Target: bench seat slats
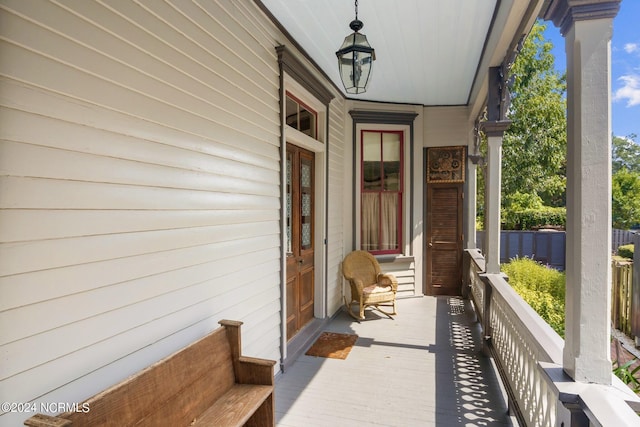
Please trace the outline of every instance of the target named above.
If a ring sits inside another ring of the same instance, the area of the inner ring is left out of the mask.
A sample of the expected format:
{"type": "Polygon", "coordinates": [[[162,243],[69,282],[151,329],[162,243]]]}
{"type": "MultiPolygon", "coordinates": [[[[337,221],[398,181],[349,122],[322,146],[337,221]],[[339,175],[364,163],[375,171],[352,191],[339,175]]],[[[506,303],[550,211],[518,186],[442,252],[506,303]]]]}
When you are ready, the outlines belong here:
{"type": "Polygon", "coordinates": [[[221,427],[242,426],[248,421],[251,416],[271,395],[273,391],[273,386],[242,384],[236,384],[192,423],[193,427],[221,427]]]}

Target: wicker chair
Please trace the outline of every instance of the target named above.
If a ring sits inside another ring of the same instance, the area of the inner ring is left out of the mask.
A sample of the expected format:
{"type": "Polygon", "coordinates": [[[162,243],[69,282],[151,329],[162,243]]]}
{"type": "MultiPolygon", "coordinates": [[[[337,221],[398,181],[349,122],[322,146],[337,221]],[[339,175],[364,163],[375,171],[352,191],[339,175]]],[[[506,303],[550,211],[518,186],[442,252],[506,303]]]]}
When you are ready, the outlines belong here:
{"type": "Polygon", "coordinates": [[[389,317],[397,314],[396,307],[397,279],[392,275],[382,273],[379,265],[376,259],[368,251],[354,251],[347,255],[344,260],[342,265],[342,269],[345,279],[349,281],[351,289],[351,301],[345,295],[345,305],[349,314],[357,320],[364,320],[364,311],[366,307],[373,307],[389,317]],[[359,315],[355,314],[352,309],[354,303],[359,304],[359,315]],[[391,312],[384,311],[380,308],[381,306],[394,308],[391,312]]]}

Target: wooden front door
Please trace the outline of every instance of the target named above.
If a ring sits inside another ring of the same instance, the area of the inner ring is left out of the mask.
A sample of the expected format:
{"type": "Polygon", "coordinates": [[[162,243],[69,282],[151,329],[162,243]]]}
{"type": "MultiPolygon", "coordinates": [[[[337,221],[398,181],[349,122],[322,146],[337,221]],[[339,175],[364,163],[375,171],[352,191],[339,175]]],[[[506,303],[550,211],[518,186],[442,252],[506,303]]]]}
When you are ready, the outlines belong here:
{"type": "Polygon", "coordinates": [[[314,153],[288,144],[287,149],[286,175],[287,195],[286,211],[287,223],[286,289],[287,329],[287,340],[291,339],[299,330],[313,318],[314,314],[314,186],[314,153]]]}
{"type": "Polygon", "coordinates": [[[427,295],[460,295],[462,280],[462,214],[463,184],[428,184],[427,189],[427,237],[426,241],[427,273],[427,295]]]}

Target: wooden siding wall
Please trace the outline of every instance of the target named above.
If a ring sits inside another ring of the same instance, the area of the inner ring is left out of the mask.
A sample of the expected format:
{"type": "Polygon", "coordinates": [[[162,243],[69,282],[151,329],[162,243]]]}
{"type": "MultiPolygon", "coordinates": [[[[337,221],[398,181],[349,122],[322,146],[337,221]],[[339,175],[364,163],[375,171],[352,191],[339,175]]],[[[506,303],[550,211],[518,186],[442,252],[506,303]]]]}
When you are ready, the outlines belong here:
{"type": "MultiPolygon", "coordinates": [[[[244,320],[243,351],[247,354],[276,359],[280,358],[279,77],[275,47],[283,38],[252,2],[219,0],[63,1],[0,0],[0,329],[0,394],[5,401],[76,402],[123,378],[213,329],[220,318],[244,320]]],[[[329,245],[330,307],[336,305],[337,260],[342,258],[341,246],[329,245]]],[[[330,242],[341,242],[341,221],[338,210],[330,210],[330,242]]],[[[332,110],[330,121],[332,139],[343,132],[342,112],[332,110]]],[[[18,425],[27,417],[23,414],[1,414],[0,425],[18,425]]],[[[341,146],[331,146],[330,171],[339,171],[341,146]]],[[[340,192],[340,180],[330,179],[330,192],[340,192]]]]}
{"type": "Polygon", "coordinates": [[[417,288],[416,283],[422,283],[415,276],[415,262],[413,257],[401,257],[392,262],[381,262],[380,264],[381,270],[385,273],[389,273],[394,275],[398,281],[398,291],[397,296],[398,298],[407,297],[411,297],[421,293],[422,289],[417,288]]]}
{"type": "Polygon", "coordinates": [[[343,247],[344,237],[343,200],[345,157],[345,151],[344,136],[346,131],[344,114],[345,102],[341,97],[335,97],[330,106],[329,117],[329,143],[328,166],[329,170],[328,177],[329,206],[328,213],[328,234],[327,238],[328,252],[327,261],[328,265],[327,284],[327,312],[330,317],[344,305],[342,286],[343,282],[341,266],[342,260],[346,254],[343,247]]]}

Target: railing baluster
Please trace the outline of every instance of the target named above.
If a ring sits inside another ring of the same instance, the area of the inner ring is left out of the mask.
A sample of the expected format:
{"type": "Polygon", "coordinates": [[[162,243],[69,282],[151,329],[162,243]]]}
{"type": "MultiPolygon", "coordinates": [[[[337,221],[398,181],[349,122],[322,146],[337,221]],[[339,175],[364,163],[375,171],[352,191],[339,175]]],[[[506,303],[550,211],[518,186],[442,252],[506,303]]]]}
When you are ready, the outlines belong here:
{"type": "MultiPolygon", "coordinates": [[[[510,412],[517,417],[520,424],[529,426],[582,425],[599,425],[604,419],[629,419],[634,413],[625,401],[640,404],[640,400],[630,391],[628,398],[604,399],[611,391],[590,389],[588,393],[576,392],[573,380],[562,370],[562,338],[523,301],[500,275],[483,274],[484,260],[477,251],[466,251],[464,255],[471,258],[465,268],[470,289],[469,295],[475,308],[486,339],[485,344],[494,360],[508,395],[510,412]],[[581,401],[583,397],[589,399],[589,404],[581,401]],[[598,406],[598,414],[592,410],[598,406]],[[599,405],[606,400],[606,406],[599,405]]],[[[617,314],[612,314],[612,320],[624,327],[630,327],[631,305],[631,264],[627,263],[624,268],[612,269],[612,279],[616,278],[612,292],[612,299],[618,299],[617,314]]],[[[591,387],[582,383],[581,387],[591,387]]]]}

